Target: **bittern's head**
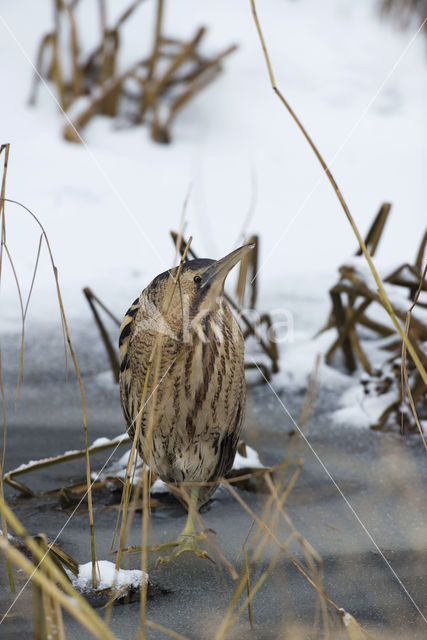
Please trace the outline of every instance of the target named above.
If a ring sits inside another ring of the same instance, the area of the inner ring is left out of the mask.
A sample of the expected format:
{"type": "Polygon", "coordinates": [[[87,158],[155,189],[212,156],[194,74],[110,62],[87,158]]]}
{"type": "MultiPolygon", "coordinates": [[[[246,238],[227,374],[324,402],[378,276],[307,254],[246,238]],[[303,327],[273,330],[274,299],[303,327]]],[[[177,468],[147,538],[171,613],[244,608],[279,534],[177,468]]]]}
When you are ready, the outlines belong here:
{"type": "MultiPolygon", "coordinates": [[[[185,300],[188,306],[190,318],[203,310],[212,309],[216,307],[223,293],[226,277],[233,267],[255,246],[251,244],[242,246],[219,260],[205,259],[190,260],[184,264],[173,295],[172,309],[176,309],[179,299],[185,300]]],[[[157,306],[161,299],[167,298],[167,290],[174,286],[173,281],[178,272],[178,267],[157,276],[148,287],[149,293],[156,298],[157,306]]]]}

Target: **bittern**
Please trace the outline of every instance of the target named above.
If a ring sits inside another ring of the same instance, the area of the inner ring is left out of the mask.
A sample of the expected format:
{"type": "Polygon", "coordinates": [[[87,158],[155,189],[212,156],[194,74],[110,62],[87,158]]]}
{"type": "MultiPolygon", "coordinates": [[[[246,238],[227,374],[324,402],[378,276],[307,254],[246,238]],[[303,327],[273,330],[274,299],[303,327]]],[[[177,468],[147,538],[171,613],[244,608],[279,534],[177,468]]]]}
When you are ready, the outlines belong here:
{"type": "Polygon", "coordinates": [[[132,440],[139,420],[138,450],[145,463],[166,483],[200,483],[191,487],[187,524],[178,539],[155,548],[176,547],[173,553],[157,562],[166,562],[188,549],[200,557],[209,557],[196,543],[207,536],[195,532],[195,511],[206,502],[218,486],[219,481],[232,467],[244,419],[246,398],[244,366],[244,340],[238,323],[223,296],[225,280],[229,272],[254,245],[244,245],[217,261],[210,259],[196,259],[184,263],[180,272],[177,267],[158,275],[132,304],[122,322],[119,341],[120,359],[120,396],[128,433],[132,440]]]}

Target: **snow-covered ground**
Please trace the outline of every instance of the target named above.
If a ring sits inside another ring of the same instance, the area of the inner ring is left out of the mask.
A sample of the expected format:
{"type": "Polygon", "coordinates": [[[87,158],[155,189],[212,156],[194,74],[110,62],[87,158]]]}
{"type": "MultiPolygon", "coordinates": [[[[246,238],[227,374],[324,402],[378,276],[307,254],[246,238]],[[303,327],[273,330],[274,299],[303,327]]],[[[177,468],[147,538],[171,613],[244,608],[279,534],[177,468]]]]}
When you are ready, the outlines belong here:
{"type": "MultiPolygon", "coordinates": [[[[0,24],[0,69],[3,90],[0,105],[0,141],[12,143],[6,195],[27,205],[39,218],[47,232],[59,271],[66,312],[74,321],[90,315],[80,289],[87,284],[120,316],[150,279],[172,264],[174,252],[167,231],[179,226],[183,201],[191,185],[185,232],[194,236],[194,248],[201,256],[220,257],[242,241],[242,232],[261,234],[260,283],[263,308],[287,308],[293,300],[293,344],[280,347],[287,352],[281,382],[305,385],[317,350],[331,340],[326,335],[314,344],[308,338],[324,323],[328,307],[327,288],[335,278],[336,268],[355,251],[356,241],[335,196],[311,150],[268,85],[267,72],[247,0],[204,2],[181,0],[166,5],[166,33],[187,38],[202,24],[209,27],[205,50],[215,52],[235,42],[240,49],[224,62],[225,73],[184,108],[173,125],[171,146],[152,144],[146,126],[118,131],[112,120],[98,116],[82,131],[87,146],[68,144],[60,137],[64,120],[48,88],[40,85],[36,107],[27,105],[37,47],[43,34],[52,27],[51,1],[3,0],[0,24]],[[256,203],[249,224],[245,223],[251,202],[256,203]]],[[[265,0],[257,6],[278,84],[329,162],[361,231],[365,232],[384,199],[394,204],[379,251],[382,263],[392,266],[414,257],[425,224],[427,205],[425,182],[427,82],[425,44],[415,22],[402,31],[378,15],[376,2],[344,0],[265,0]]],[[[7,204],[7,240],[25,296],[29,289],[41,231],[22,209],[7,204]]],[[[59,323],[53,279],[47,253],[44,249],[27,319],[59,323]]],[[[120,63],[122,68],[143,54],[150,41],[154,2],[147,2],[125,28],[120,63]]],[[[19,305],[11,269],[7,266],[2,273],[0,329],[18,329],[19,305]]],[[[80,16],[86,44],[95,36],[95,2],[85,1],[86,13],[80,16]]],[[[343,375],[323,367],[327,381],[348,392],[354,403],[354,390],[343,375]]],[[[129,2],[108,2],[110,22],[129,2]]]]}

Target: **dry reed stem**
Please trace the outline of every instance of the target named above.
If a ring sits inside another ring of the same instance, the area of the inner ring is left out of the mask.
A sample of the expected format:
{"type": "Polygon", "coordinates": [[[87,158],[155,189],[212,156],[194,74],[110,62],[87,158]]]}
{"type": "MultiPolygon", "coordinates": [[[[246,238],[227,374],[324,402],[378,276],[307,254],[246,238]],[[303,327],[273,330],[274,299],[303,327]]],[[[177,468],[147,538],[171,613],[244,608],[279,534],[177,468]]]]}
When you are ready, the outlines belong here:
{"type": "Polygon", "coordinates": [[[391,319],[397,331],[401,337],[409,353],[425,384],[427,385],[427,373],[411,342],[399,322],[391,304],[387,296],[382,282],[364,242],[341,192],[327,165],[319,151],[299,119],[281,92],[276,85],[269,56],[257,14],[255,4],[255,0],[250,0],[253,16],[263,51],[272,88],[292,117],[301,131],[318,159],[335,192],[355,235],[377,285],[378,289],[379,300],[391,319]]]}
{"type": "MultiPolygon", "coordinates": [[[[6,230],[4,201],[10,144],[3,144],[0,148],[0,155],[4,152],[4,161],[0,198],[0,283],[2,273],[3,251],[6,247],[6,230]]],[[[0,465],[0,499],[4,500],[4,493],[3,476],[6,456],[7,434],[7,416],[2,369],[1,348],[0,344],[0,392],[2,404],[3,422],[3,444],[0,465]]],[[[12,565],[11,561],[8,559],[6,560],[10,590],[13,594],[15,590],[12,565]]],[[[7,523],[5,518],[2,513],[0,519],[3,535],[7,541],[8,537],[7,523]]]]}
{"type": "Polygon", "coordinates": [[[60,64],[58,37],[60,33],[60,20],[59,15],[61,8],[61,0],[55,0],[54,5],[54,13],[55,31],[51,34],[52,54],[51,66],[50,66],[52,78],[56,84],[58,92],[60,105],[61,109],[66,110],[68,106],[65,87],[60,64]]]}
{"type": "Polygon", "coordinates": [[[244,547],[244,569],[246,576],[247,601],[248,616],[250,628],[252,630],[254,630],[253,616],[252,605],[252,600],[254,595],[251,590],[249,567],[247,553],[246,549],[244,547]]]}
{"type": "MultiPolygon", "coordinates": [[[[102,322],[94,303],[94,299],[99,302],[90,289],[87,286],[83,291],[91,310],[95,320],[95,322],[101,335],[102,340],[106,349],[109,360],[110,366],[113,372],[114,382],[119,383],[119,373],[120,371],[119,362],[116,349],[113,348],[109,335],[102,322]]],[[[105,309],[104,305],[101,306],[105,309]]]]}
{"type": "MultiPolygon", "coordinates": [[[[417,413],[412,393],[410,388],[407,369],[406,358],[406,344],[402,341],[401,360],[401,389],[402,403],[404,399],[405,387],[407,392],[411,410],[412,412],[425,449],[427,452],[427,444],[417,413]]],[[[407,313],[405,324],[405,333],[408,334],[410,325],[412,311],[416,305],[423,286],[427,271],[427,262],[426,264],[421,277],[419,286],[411,306],[407,313]]]]}
{"type": "MultiPolygon", "coordinates": [[[[61,608],[60,603],[37,584],[33,582],[33,618],[34,624],[33,631],[35,640],[44,640],[45,637],[51,640],[65,640],[65,635],[61,608]]],[[[39,534],[35,538],[46,557],[49,551],[47,542],[47,538],[45,534],[39,534]]],[[[48,569],[44,567],[43,559],[39,564],[38,569],[45,574],[47,579],[54,581],[48,569]]],[[[33,557],[34,566],[37,566],[37,559],[33,557]]]]}
{"type": "Polygon", "coordinates": [[[155,29],[155,34],[152,54],[150,58],[147,76],[147,81],[151,83],[154,73],[156,64],[158,59],[161,37],[161,33],[163,17],[163,12],[164,0],[157,0],[156,22],[155,29]]]}
{"type": "Polygon", "coordinates": [[[164,634],[176,640],[189,640],[189,638],[180,634],[157,623],[155,623],[147,619],[145,625],[164,634]]]}

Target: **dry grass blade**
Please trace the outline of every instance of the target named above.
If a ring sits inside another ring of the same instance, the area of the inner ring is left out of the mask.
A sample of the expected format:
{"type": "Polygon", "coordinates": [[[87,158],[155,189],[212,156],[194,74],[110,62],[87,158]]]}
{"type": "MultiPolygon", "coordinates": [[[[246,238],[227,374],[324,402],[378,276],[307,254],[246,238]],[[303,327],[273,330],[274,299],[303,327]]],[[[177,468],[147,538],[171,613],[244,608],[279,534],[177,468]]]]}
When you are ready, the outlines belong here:
{"type": "Polygon", "coordinates": [[[55,280],[56,290],[64,336],[70,352],[79,387],[82,407],[82,423],[84,436],[85,448],[86,476],[87,485],[88,507],[90,530],[90,534],[92,565],[92,573],[93,587],[96,588],[96,581],[95,560],[96,562],[92,499],[90,469],[90,462],[88,450],[87,416],[85,395],[81,376],[77,360],[68,330],[68,325],[62,300],[62,296],[59,284],[58,271],[53,256],[47,234],[43,226],[35,214],[23,204],[16,201],[6,198],[2,195],[1,203],[10,202],[18,205],[28,212],[35,221],[41,230],[47,247],[55,280]]]}
{"type": "Polygon", "coordinates": [[[249,624],[252,631],[254,628],[253,617],[252,604],[252,600],[255,594],[251,592],[251,588],[249,568],[247,553],[246,549],[244,549],[244,568],[246,576],[247,601],[248,614],[249,624]]]}
{"type": "Polygon", "coordinates": [[[162,633],[167,636],[175,639],[176,640],[191,640],[186,636],[180,634],[157,623],[155,623],[149,620],[146,620],[146,626],[162,633]]]}
{"type": "Polygon", "coordinates": [[[401,325],[386,294],[383,284],[365,244],[341,192],[324,159],[303,125],[281,92],[276,85],[270,60],[258,18],[255,5],[255,0],[250,0],[253,15],[256,27],[264,54],[265,59],[272,88],[294,120],[315,154],[330,182],[336,194],[355,235],[377,285],[379,298],[383,307],[390,317],[395,327],[402,339],[411,357],[425,384],[427,384],[427,372],[407,335],[401,325]]]}

